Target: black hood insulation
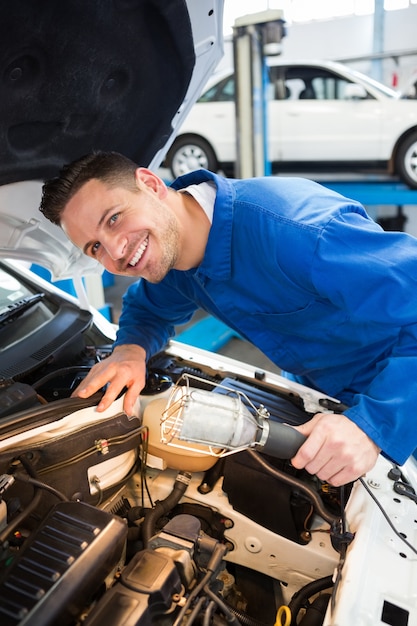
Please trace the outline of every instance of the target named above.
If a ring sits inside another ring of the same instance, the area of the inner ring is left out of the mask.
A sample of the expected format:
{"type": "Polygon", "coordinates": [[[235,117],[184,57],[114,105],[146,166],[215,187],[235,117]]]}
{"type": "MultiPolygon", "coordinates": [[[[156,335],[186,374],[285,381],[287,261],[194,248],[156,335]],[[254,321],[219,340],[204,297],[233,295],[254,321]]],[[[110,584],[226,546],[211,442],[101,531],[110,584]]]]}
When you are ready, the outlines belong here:
{"type": "Polygon", "coordinates": [[[148,165],[158,150],[164,145],[171,133],[171,120],[182,103],[190,81],[195,61],[192,32],[185,0],[24,0],[0,1],[0,47],[1,81],[0,118],[0,184],[36,179],[44,179],[55,175],[62,165],[94,149],[120,151],[141,165],[148,165]]]}

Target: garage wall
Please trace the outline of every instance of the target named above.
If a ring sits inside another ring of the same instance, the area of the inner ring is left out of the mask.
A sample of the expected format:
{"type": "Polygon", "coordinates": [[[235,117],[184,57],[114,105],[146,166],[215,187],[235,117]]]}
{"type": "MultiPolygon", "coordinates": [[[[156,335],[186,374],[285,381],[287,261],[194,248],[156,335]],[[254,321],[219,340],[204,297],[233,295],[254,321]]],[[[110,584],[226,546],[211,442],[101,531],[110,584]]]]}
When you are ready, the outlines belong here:
{"type": "MultiPolygon", "coordinates": [[[[372,76],[374,67],[371,60],[346,60],[373,54],[373,15],[336,18],[332,20],[287,25],[287,36],[282,43],[282,58],[295,59],[322,59],[343,60],[351,67],[372,76]]],[[[385,12],[384,35],[384,51],[417,51],[416,23],[417,25],[417,5],[412,5],[408,9],[385,12]]],[[[398,88],[402,87],[413,72],[417,72],[417,53],[412,56],[399,57],[397,62],[390,58],[380,60],[382,81],[392,87],[394,72],[398,81],[398,88]]],[[[404,230],[417,237],[417,206],[405,206],[404,210],[407,220],[404,230]]],[[[396,206],[367,207],[374,218],[395,216],[396,206]]],[[[225,55],[219,66],[219,69],[233,65],[233,54],[231,38],[227,38],[225,44],[225,55]]]]}
{"type": "MultiPolygon", "coordinates": [[[[310,58],[345,59],[371,54],[373,45],[373,15],[347,17],[314,23],[296,24],[288,26],[288,35],[283,42],[283,57],[294,58],[306,55],[310,58]]],[[[384,35],[384,51],[417,50],[417,41],[415,29],[417,22],[417,5],[412,5],[408,9],[385,12],[384,35]]],[[[405,56],[398,59],[398,64],[392,59],[385,59],[381,61],[383,82],[391,86],[393,73],[397,74],[400,86],[405,82],[410,74],[417,69],[417,51],[415,56],[405,56]]],[[[372,62],[368,61],[348,61],[349,65],[370,75],[373,73],[372,62]]]]}
{"type": "Polygon", "coordinates": [[[304,57],[334,59],[345,57],[359,56],[363,54],[368,54],[372,51],[373,29],[373,16],[357,16],[337,18],[323,21],[306,23],[297,23],[287,26],[287,36],[283,41],[283,56],[290,58],[304,57]]]}
{"type": "MultiPolygon", "coordinates": [[[[317,58],[337,60],[342,60],[373,54],[373,15],[344,17],[330,20],[306,23],[296,23],[287,26],[287,37],[283,40],[282,51],[282,58],[317,58]]],[[[384,35],[384,51],[417,50],[416,23],[417,25],[417,5],[411,5],[408,9],[385,12],[384,35]]],[[[397,78],[400,89],[411,74],[417,70],[417,53],[412,56],[406,56],[398,58],[398,63],[392,59],[385,59],[381,61],[383,82],[392,87],[394,72],[397,78]]],[[[369,75],[373,75],[373,65],[371,60],[357,61],[350,60],[347,64],[369,75]]],[[[232,42],[229,38],[225,44],[225,56],[219,67],[228,67],[233,63],[232,42]]]]}
{"type": "MultiPolygon", "coordinates": [[[[402,50],[406,48],[413,50],[417,50],[416,24],[417,26],[417,5],[414,5],[408,9],[400,11],[393,11],[386,22],[385,35],[385,50],[402,50]]],[[[400,89],[412,73],[417,72],[417,56],[417,55],[400,57],[398,67],[391,59],[391,67],[397,68],[399,80],[400,89]]]]}

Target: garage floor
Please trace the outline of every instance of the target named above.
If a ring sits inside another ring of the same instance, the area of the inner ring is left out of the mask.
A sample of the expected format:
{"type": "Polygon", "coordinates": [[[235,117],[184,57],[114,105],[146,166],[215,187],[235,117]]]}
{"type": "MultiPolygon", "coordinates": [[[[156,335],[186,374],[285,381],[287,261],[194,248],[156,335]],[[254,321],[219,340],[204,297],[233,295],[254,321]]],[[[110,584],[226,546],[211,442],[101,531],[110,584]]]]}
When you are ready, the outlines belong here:
{"type": "MultiPolygon", "coordinates": [[[[232,338],[222,347],[218,351],[218,353],[249,363],[260,368],[279,373],[279,368],[275,365],[261,352],[251,344],[238,338],[232,338]]],[[[117,323],[120,315],[121,309],[122,296],[129,285],[133,282],[131,278],[116,276],[114,278],[114,284],[105,288],[105,297],[106,301],[112,308],[112,312],[113,322],[117,323]]],[[[202,317],[203,313],[197,313],[194,319],[194,324],[202,317]]]]}

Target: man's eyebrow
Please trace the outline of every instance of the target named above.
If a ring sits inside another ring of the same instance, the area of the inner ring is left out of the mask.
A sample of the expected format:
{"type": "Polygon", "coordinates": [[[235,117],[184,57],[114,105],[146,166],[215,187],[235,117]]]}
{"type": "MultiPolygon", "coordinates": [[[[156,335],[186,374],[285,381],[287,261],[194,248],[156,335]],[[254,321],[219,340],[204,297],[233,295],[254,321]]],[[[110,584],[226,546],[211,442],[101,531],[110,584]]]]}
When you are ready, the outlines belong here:
{"type": "MultiPolygon", "coordinates": [[[[97,229],[99,229],[103,224],[106,220],[109,213],[111,213],[115,210],[114,207],[109,207],[108,209],[104,211],[99,220],[97,225],[97,229]]],[[[95,240],[91,240],[90,239],[83,247],[83,253],[87,255],[87,251],[93,243],[93,241],[95,242],[95,240]]]]}

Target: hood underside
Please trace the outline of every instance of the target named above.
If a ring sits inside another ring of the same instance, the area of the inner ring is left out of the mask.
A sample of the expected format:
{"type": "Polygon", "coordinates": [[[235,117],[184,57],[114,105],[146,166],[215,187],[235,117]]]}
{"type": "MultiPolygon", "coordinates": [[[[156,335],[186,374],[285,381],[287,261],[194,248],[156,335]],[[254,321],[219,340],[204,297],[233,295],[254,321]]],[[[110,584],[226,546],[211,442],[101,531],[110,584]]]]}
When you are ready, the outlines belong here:
{"type": "MultiPolygon", "coordinates": [[[[121,152],[143,166],[158,167],[175,136],[175,132],[199,94],[222,55],[222,0],[187,0],[17,0],[11,3],[0,0],[0,56],[2,83],[2,97],[0,103],[0,187],[25,181],[42,181],[57,174],[62,165],[93,150],[113,150],[121,152]]],[[[23,209],[11,199],[22,196],[14,191],[0,193],[1,228],[26,230],[26,238],[36,232],[33,244],[25,247],[35,252],[43,244],[48,247],[47,234],[48,226],[38,211],[39,191],[24,196],[28,205],[23,209]],[[28,213],[31,219],[41,223],[42,237],[36,227],[28,228],[28,213]]],[[[47,254],[44,259],[55,278],[67,276],[71,273],[68,260],[80,263],[80,255],[65,246],[61,252],[67,259],[54,264],[52,257],[57,255],[59,246],[54,245],[56,255],[47,254]]],[[[0,238],[0,256],[17,258],[19,235],[3,232],[0,238]]],[[[52,230],[54,242],[57,236],[55,226],[52,230]]]]}

